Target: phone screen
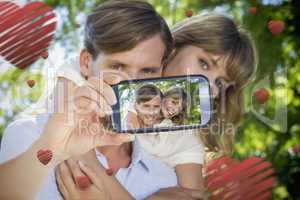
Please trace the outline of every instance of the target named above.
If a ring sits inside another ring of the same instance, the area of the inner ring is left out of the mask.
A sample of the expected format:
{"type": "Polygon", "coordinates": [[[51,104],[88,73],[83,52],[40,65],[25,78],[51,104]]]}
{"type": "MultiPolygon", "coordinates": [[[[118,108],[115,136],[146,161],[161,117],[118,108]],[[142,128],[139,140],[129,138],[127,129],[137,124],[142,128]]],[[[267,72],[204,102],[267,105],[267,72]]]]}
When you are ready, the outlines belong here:
{"type": "Polygon", "coordinates": [[[119,132],[138,133],[164,131],[168,131],[184,129],[198,128],[207,124],[210,120],[211,109],[210,92],[209,84],[206,78],[202,76],[182,76],[178,77],[174,77],[151,79],[124,81],[114,86],[118,102],[114,107],[113,123],[115,130],[119,132]]]}

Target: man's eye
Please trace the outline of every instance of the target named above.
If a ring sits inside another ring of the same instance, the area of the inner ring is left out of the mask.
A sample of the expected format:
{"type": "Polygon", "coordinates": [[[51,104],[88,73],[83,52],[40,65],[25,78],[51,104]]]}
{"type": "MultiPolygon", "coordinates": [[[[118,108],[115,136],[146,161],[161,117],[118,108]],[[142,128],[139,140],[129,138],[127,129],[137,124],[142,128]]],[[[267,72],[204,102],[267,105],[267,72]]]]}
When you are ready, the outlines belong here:
{"type": "Polygon", "coordinates": [[[152,74],[157,72],[159,70],[153,69],[149,69],[151,68],[147,69],[143,69],[143,73],[148,74],[152,74]]]}
{"type": "Polygon", "coordinates": [[[123,66],[121,65],[110,65],[110,68],[114,70],[121,71],[123,68],[123,66]]]}
{"type": "Polygon", "coordinates": [[[207,70],[209,67],[208,63],[204,60],[203,59],[199,59],[199,61],[198,61],[201,68],[204,68],[202,69],[207,70]]]}

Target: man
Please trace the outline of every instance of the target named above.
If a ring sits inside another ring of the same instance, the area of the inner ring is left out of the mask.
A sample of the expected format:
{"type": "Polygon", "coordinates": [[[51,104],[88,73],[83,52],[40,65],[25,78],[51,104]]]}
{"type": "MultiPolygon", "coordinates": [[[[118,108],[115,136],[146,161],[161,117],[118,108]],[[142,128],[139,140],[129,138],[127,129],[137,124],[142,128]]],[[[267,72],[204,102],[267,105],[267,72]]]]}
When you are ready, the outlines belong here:
{"type": "MultiPolygon", "coordinates": [[[[81,112],[85,112],[86,105],[92,105],[94,103],[98,110],[93,109],[101,119],[112,112],[110,107],[115,101],[115,97],[110,84],[114,84],[122,80],[129,79],[157,77],[161,76],[162,68],[165,61],[172,49],[172,36],[165,22],[155,11],[151,5],[145,2],[144,1],[109,1],[96,8],[87,18],[85,33],[85,49],[82,50],[80,56],[80,69],[82,76],[86,77],[87,83],[87,87],[96,95],[90,95],[78,92],[74,92],[76,86],[59,78],[58,83],[79,96],[78,100],[75,107],[81,112]],[[103,76],[103,80],[98,78],[103,76]]],[[[135,144],[126,143],[125,145],[103,147],[103,145],[97,148],[98,155],[98,159],[104,167],[109,167],[120,183],[132,193],[126,197],[144,198],[158,191],[160,188],[176,186],[176,178],[174,173],[165,167],[162,163],[152,160],[151,156],[139,157],[134,155],[147,155],[135,144]],[[153,171],[149,170],[150,173],[144,171],[149,167],[154,167],[153,171]],[[125,185],[133,182],[131,181],[136,181],[135,187],[131,185],[125,185]],[[139,177],[147,177],[146,182],[139,177]],[[164,172],[166,178],[159,173],[164,172]],[[154,165],[148,165],[145,163],[154,163],[154,165]],[[130,170],[135,167],[134,173],[130,170]],[[143,189],[137,188],[144,185],[143,189]],[[141,167],[146,164],[145,169],[141,167]],[[121,172],[124,167],[126,171],[121,172]]],[[[14,147],[14,143],[20,139],[20,135],[16,136],[18,132],[23,131],[29,135],[36,130],[42,130],[44,125],[49,128],[49,122],[55,128],[53,121],[59,121],[59,119],[54,120],[50,120],[46,117],[38,127],[36,122],[30,124],[33,128],[28,128],[21,123],[10,126],[6,132],[10,132],[4,136],[2,145],[3,149],[1,153],[8,157],[1,159],[13,158],[23,152],[27,147],[17,150],[13,155],[9,154],[6,150],[14,147]]],[[[59,196],[57,192],[50,192],[56,190],[54,180],[46,181],[46,184],[39,197],[42,199],[54,199],[59,196]]],[[[83,175],[73,159],[71,159],[60,165],[60,171],[66,172],[70,170],[74,179],[83,175]]],[[[67,145],[67,152],[78,155],[85,152],[88,148],[84,145],[80,145],[80,140],[76,140],[78,145],[67,145]]],[[[120,196],[121,193],[115,192],[111,192],[112,199],[125,199],[125,196],[120,196]]],[[[26,145],[34,142],[36,138],[29,141],[23,137],[26,145]]],[[[31,174],[30,167],[25,166],[28,174],[31,174]]],[[[29,195],[38,189],[38,183],[29,195]]],[[[64,94],[67,99],[70,95],[65,90],[64,94]]],[[[53,172],[49,178],[54,178],[53,172]]],[[[56,122],[59,129],[59,122],[56,122]]],[[[92,144],[88,149],[92,149],[92,144]]],[[[21,174],[23,177],[28,175],[21,174]]]]}
{"type": "Polygon", "coordinates": [[[159,88],[153,85],[147,84],[149,85],[144,85],[137,89],[135,93],[135,100],[134,105],[131,109],[130,107],[126,116],[125,115],[124,124],[124,130],[143,128],[149,128],[154,126],[155,124],[160,123],[161,117],[161,107],[162,97],[163,95],[159,88]],[[135,113],[137,117],[133,121],[130,117],[132,110],[133,108],[135,113]]]}
{"type": "Polygon", "coordinates": [[[162,95],[161,91],[159,89],[152,85],[145,85],[138,89],[136,93],[136,97],[135,108],[141,127],[142,128],[148,128],[153,127],[154,124],[159,123],[161,119],[161,115],[160,113],[161,109],[162,95]]]}
{"type": "MultiPolygon", "coordinates": [[[[99,118],[104,117],[111,105],[111,101],[115,101],[114,94],[112,88],[107,84],[117,82],[116,77],[118,77],[118,81],[128,78],[132,79],[161,76],[163,63],[172,49],[172,37],[167,25],[163,19],[155,12],[150,4],[139,1],[109,1],[96,8],[87,18],[85,33],[85,49],[81,51],[79,63],[82,75],[87,78],[87,83],[98,89],[105,88],[93,97],[93,91],[83,91],[75,85],[64,80],[59,79],[57,85],[65,85],[69,89],[64,91],[66,98],[72,98],[69,91],[77,91],[73,93],[80,97],[75,103],[75,108],[78,115],[84,115],[91,112],[87,109],[93,109],[91,98],[95,102],[99,101],[99,118]],[[103,77],[104,82],[100,82],[101,80],[95,77],[103,77]]],[[[102,154],[99,158],[103,165],[107,164],[111,170],[113,169],[116,176],[126,189],[127,187],[134,198],[142,199],[157,191],[162,187],[171,187],[177,184],[175,173],[160,163],[149,156],[136,144],[125,143],[124,145],[118,146],[98,147],[98,152],[102,154]],[[157,173],[165,168],[166,181],[160,179],[157,173]],[[142,190],[136,188],[142,185],[149,185],[142,190]],[[128,168],[126,172],[121,172],[120,168],[128,168]],[[134,186],[131,180],[136,181],[136,186],[134,186]],[[126,184],[131,184],[130,189],[126,184]],[[137,179],[137,177],[143,177],[143,179],[137,179]],[[135,161],[136,165],[132,166],[135,161]]],[[[3,139],[2,159],[5,160],[4,156],[11,158],[16,155],[10,155],[9,149],[14,149],[14,151],[21,147],[11,143],[23,137],[17,133],[23,130],[23,136],[28,135],[32,137],[28,139],[24,138],[22,139],[29,147],[35,140],[27,141],[42,133],[34,129],[43,130],[43,127],[48,126],[49,121],[49,116],[41,115],[35,120],[30,120],[30,122],[15,123],[7,130],[3,139]],[[24,133],[25,129],[29,129],[29,133],[24,133]],[[29,123],[32,128],[28,127],[29,123]]],[[[55,188],[54,175],[52,172],[49,178],[37,199],[58,199],[59,195],[55,188]]],[[[60,104],[58,94],[54,98],[56,104],[60,104]]],[[[80,134],[86,134],[89,130],[83,128],[80,134]]],[[[52,126],[57,130],[60,125],[58,122],[57,126],[52,126]]],[[[67,106],[57,105],[60,107],[71,109],[67,106]]],[[[71,165],[72,159],[66,164],[71,165]]],[[[80,150],[80,146],[76,147],[80,150]]]]}

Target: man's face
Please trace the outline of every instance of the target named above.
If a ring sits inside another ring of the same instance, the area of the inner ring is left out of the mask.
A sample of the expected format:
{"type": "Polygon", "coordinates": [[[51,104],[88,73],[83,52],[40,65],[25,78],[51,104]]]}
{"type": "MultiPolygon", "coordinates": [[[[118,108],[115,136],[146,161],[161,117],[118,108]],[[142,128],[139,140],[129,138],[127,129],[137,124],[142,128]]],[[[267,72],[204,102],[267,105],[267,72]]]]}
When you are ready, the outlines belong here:
{"type": "MultiPolygon", "coordinates": [[[[143,124],[147,127],[152,127],[154,124],[159,123],[160,118],[161,102],[161,97],[157,95],[155,97],[148,101],[144,102],[135,103],[135,108],[137,112],[138,117],[142,120],[143,124]]],[[[141,127],[144,128],[146,127],[141,127]]]]}
{"type": "MultiPolygon", "coordinates": [[[[91,75],[103,76],[104,79],[109,76],[112,76],[120,81],[122,80],[139,79],[149,78],[162,76],[162,64],[163,58],[165,51],[165,46],[159,34],[158,34],[138,44],[134,49],[124,52],[115,53],[111,54],[100,53],[96,60],[88,59],[90,60],[88,66],[91,75]]],[[[81,66],[81,71],[86,69],[82,66],[81,66]]]]}

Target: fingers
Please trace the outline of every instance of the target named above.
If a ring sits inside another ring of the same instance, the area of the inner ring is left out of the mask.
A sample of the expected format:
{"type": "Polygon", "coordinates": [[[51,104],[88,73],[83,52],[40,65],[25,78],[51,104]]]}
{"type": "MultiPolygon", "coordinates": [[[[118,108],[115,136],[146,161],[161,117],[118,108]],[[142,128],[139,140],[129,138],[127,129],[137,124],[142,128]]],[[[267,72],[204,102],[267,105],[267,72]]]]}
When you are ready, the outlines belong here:
{"type": "Polygon", "coordinates": [[[69,97],[76,86],[73,82],[67,79],[60,77],[59,77],[56,84],[54,88],[53,94],[51,94],[51,98],[53,99],[54,103],[54,111],[57,113],[64,113],[68,112],[67,102],[69,98],[69,97]]]}
{"type": "Polygon", "coordinates": [[[132,134],[118,134],[111,132],[107,131],[101,134],[98,134],[94,135],[94,141],[95,147],[111,145],[120,145],[124,143],[131,142],[135,140],[135,136],[132,134]]]}
{"type": "Polygon", "coordinates": [[[71,101],[75,103],[76,111],[79,114],[87,114],[93,111],[94,111],[101,117],[107,116],[112,114],[112,109],[108,102],[105,100],[104,96],[99,93],[92,88],[91,88],[87,86],[81,86],[83,87],[78,87],[74,92],[74,97],[71,101]]]}
{"type": "Polygon", "coordinates": [[[93,111],[97,113],[98,116],[103,117],[107,116],[112,115],[113,111],[112,110],[111,105],[113,105],[117,102],[116,97],[114,91],[110,85],[99,79],[95,77],[91,77],[86,83],[85,85],[81,86],[77,86],[71,81],[63,79],[59,79],[55,88],[56,88],[54,95],[55,104],[56,106],[55,108],[56,112],[61,113],[73,112],[75,107],[76,113],[80,115],[84,115],[89,113],[93,111]]]}
{"type": "Polygon", "coordinates": [[[61,174],[60,174],[58,169],[55,170],[56,182],[58,186],[59,191],[63,197],[64,199],[68,199],[69,194],[67,189],[66,188],[66,187],[63,182],[61,176],[61,174]]]}
{"type": "Polygon", "coordinates": [[[87,165],[86,163],[82,161],[78,161],[78,163],[80,167],[81,170],[90,177],[91,180],[98,189],[103,190],[104,186],[104,185],[101,178],[99,177],[98,176],[94,170],[88,166],[87,165]]]}
{"type": "Polygon", "coordinates": [[[116,96],[112,87],[100,79],[96,77],[90,77],[88,80],[89,85],[102,95],[109,104],[109,105],[113,105],[117,103],[117,101],[116,96]]]}
{"type": "Polygon", "coordinates": [[[92,184],[90,180],[81,170],[78,164],[73,159],[69,159],[68,161],[67,159],[67,163],[74,179],[77,185],[80,189],[84,189],[88,187],[92,184]]]}
{"type": "Polygon", "coordinates": [[[65,187],[68,192],[74,194],[75,194],[77,190],[76,191],[76,186],[73,180],[72,175],[66,163],[64,162],[62,162],[58,167],[58,171],[60,178],[60,180],[65,187]]]}

